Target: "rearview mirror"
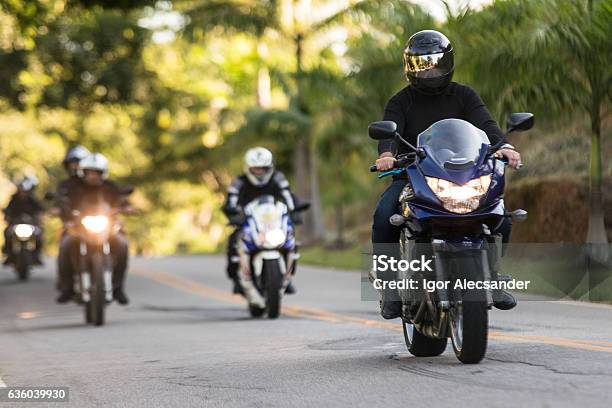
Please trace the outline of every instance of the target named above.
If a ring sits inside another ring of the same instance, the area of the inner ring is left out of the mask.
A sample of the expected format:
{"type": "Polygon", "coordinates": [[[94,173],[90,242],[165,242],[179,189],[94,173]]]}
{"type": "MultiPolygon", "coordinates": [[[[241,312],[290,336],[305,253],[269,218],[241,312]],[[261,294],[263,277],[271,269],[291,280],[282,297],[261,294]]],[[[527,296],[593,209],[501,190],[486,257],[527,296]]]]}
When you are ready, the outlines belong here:
{"type": "Polygon", "coordinates": [[[397,129],[397,124],[392,121],[379,121],[369,124],[368,129],[369,137],[376,140],[382,140],[389,139],[393,138],[397,129]]]}
{"type": "Polygon", "coordinates": [[[534,115],[531,113],[521,112],[523,113],[513,113],[508,116],[507,123],[507,129],[508,133],[515,131],[524,131],[529,129],[533,127],[534,123],[534,115]]]}

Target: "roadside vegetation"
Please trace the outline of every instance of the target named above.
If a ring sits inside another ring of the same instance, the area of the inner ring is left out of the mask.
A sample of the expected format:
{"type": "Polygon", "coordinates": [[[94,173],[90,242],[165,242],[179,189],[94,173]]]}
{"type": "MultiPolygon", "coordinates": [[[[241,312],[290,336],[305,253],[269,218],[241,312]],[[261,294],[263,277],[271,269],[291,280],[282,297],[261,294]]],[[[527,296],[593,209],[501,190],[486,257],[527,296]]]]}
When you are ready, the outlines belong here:
{"type": "Polygon", "coordinates": [[[79,142],[110,157],[112,177],[137,186],[133,201],[145,214],[127,222],[134,251],[144,254],[215,251],[222,247],[229,231],[219,209],[229,180],[241,171],[243,151],[257,144],[273,149],[278,167],[289,176],[299,197],[313,202],[302,232],[304,261],[347,267],[358,265],[359,248],[368,242],[372,209],[385,186],[366,170],[377,154],[375,144],[366,137],[366,124],[380,118],[387,99],[406,84],[401,68],[401,50],[410,33],[432,27],[445,32],[455,45],[457,60],[455,79],[476,88],[500,123],[512,111],[533,111],[536,115],[536,129],[511,140],[524,153],[525,168],[511,176],[507,199],[511,206],[530,210],[530,221],[514,229],[516,242],[606,242],[612,230],[612,161],[610,100],[611,96],[612,0],[497,0],[480,10],[462,9],[449,12],[445,22],[436,21],[422,9],[406,1],[260,1],[34,0],[26,2],[0,0],[0,204],[5,204],[13,188],[10,181],[24,174],[35,174],[41,181],[39,194],[54,187],[63,174],[60,164],[65,148],[79,142]]]}

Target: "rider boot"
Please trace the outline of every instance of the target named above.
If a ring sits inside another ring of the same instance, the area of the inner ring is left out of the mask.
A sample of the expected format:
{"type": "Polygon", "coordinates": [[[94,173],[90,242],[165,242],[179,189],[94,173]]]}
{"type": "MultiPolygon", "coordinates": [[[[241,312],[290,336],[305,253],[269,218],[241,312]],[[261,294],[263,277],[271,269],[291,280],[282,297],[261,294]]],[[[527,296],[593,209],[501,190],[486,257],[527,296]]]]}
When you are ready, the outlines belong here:
{"type": "Polygon", "coordinates": [[[256,306],[263,309],[266,305],[264,299],[254,285],[252,280],[247,280],[240,277],[240,283],[249,304],[256,306]]]}
{"type": "Polygon", "coordinates": [[[113,298],[121,305],[126,305],[130,302],[124,290],[124,282],[127,269],[128,255],[128,247],[127,240],[123,234],[119,233],[112,238],[110,242],[112,258],[113,258],[114,264],[112,279],[113,289],[113,298]]]}
{"type": "Polygon", "coordinates": [[[239,264],[239,256],[234,255],[229,257],[227,267],[227,274],[230,279],[233,283],[233,291],[232,289],[233,294],[237,294],[244,295],[244,291],[242,287],[238,276],[239,264]]]}
{"type": "Polygon", "coordinates": [[[497,309],[502,310],[508,310],[512,309],[516,306],[517,302],[513,295],[506,291],[502,290],[493,290],[493,304],[497,309]]]}
{"type": "Polygon", "coordinates": [[[61,238],[58,260],[58,282],[57,286],[60,292],[59,297],[55,300],[59,303],[65,303],[72,300],[75,296],[74,287],[74,267],[72,263],[71,256],[74,256],[74,251],[79,249],[74,246],[75,240],[66,234],[61,238]]]}
{"type": "MultiPolygon", "coordinates": [[[[498,228],[495,234],[491,235],[488,240],[490,245],[492,245],[494,249],[493,251],[488,251],[488,259],[491,270],[491,274],[493,279],[497,280],[501,277],[499,275],[501,258],[505,255],[505,251],[510,238],[512,223],[510,217],[504,217],[504,220],[498,228]]],[[[500,289],[498,290],[493,290],[492,294],[494,307],[500,310],[509,310],[514,308],[517,304],[517,302],[513,295],[506,291],[500,289]]]]}
{"type": "Polygon", "coordinates": [[[297,260],[299,259],[299,255],[297,252],[297,243],[294,251],[289,253],[287,258],[290,263],[291,271],[291,279],[285,290],[285,294],[295,294],[297,291],[295,285],[294,285],[292,280],[295,275],[295,274],[297,267],[297,260]]]}
{"type": "Polygon", "coordinates": [[[3,264],[5,266],[12,264],[12,260],[10,246],[10,238],[6,232],[5,233],[5,240],[4,244],[2,248],[2,252],[5,257],[3,264]]]}
{"type": "MultiPolygon", "coordinates": [[[[391,289],[385,287],[382,291],[381,296],[381,300],[380,304],[381,308],[381,316],[385,319],[394,319],[402,316],[402,304],[399,297],[397,290],[391,289]]],[[[395,274],[388,271],[383,273],[379,271],[378,276],[385,282],[391,281],[395,279],[395,274]]]]}
{"type": "Polygon", "coordinates": [[[290,281],[285,290],[285,294],[294,294],[296,293],[296,289],[291,281],[290,281]]]}

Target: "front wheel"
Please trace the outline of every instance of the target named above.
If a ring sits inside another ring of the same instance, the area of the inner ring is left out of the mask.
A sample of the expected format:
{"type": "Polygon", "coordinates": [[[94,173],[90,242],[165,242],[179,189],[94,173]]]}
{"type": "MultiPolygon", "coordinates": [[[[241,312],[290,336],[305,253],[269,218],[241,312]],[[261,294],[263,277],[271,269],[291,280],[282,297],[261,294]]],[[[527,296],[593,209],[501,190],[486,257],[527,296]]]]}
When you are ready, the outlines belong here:
{"type": "Polygon", "coordinates": [[[30,271],[30,259],[29,254],[25,248],[22,248],[21,252],[16,256],[15,265],[15,269],[17,276],[20,281],[24,281],[28,280],[30,271]]]}
{"type": "Polygon", "coordinates": [[[106,301],[105,297],[104,266],[104,256],[101,254],[92,254],[91,259],[91,273],[92,283],[90,300],[88,304],[89,318],[89,322],[93,323],[96,326],[100,326],[104,324],[105,320],[105,309],[106,301]]]}
{"type": "Polygon", "coordinates": [[[411,322],[402,319],[402,322],[405,342],[409,352],[415,356],[420,357],[431,357],[440,355],[445,351],[447,344],[447,338],[438,339],[425,336],[417,330],[411,322]]]}
{"type": "Polygon", "coordinates": [[[269,318],[276,318],[280,315],[281,305],[281,296],[280,292],[282,287],[283,277],[278,260],[265,260],[263,267],[263,275],[265,278],[265,294],[267,313],[269,318]]]}
{"type": "Polygon", "coordinates": [[[471,302],[458,302],[450,309],[450,319],[449,323],[453,348],[456,356],[462,363],[469,364],[479,363],[484,358],[487,347],[488,323],[488,310],[485,302],[469,301],[471,302]]]}

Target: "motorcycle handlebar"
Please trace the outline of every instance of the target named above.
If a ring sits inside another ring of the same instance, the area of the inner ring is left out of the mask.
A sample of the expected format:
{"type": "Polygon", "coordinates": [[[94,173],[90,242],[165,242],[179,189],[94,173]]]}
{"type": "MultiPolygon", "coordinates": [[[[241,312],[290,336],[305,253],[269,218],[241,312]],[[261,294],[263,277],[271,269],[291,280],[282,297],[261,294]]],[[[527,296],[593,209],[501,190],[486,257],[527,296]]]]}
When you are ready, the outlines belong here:
{"type": "MultiPolygon", "coordinates": [[[[403,168],[414,160],[416,156],[414,153],[409,153],[407,154],[398,156],[395,160],[395,164],[393,168],[387,170],[391,170],[403,168]]],[[[372,165],[369,169],[370,172],[377,172],[378,170],[376,165],[372,165]]]]}
{"type": "MultiPolygon", "coordinates": [[[[404,158],[398,159],[396,161],[396,166],[393,168],[399,168],[404,167],[407,163],[408,157],[404,158]]],[[[377,172],[378,170],[376,165],[372,165],[369,169],[370,172],[377,172]]],[[[497,159],[501,161],[506,165],[508,164],[508,159],[504,157],[500,159],[497,159]]],[[[522,166],[523,168],[523,163],[521,163],[518,167],[519,170],[522,166]]],[[[389,170],[393,170],[394,169],[389,169],[389,170]]]]}

